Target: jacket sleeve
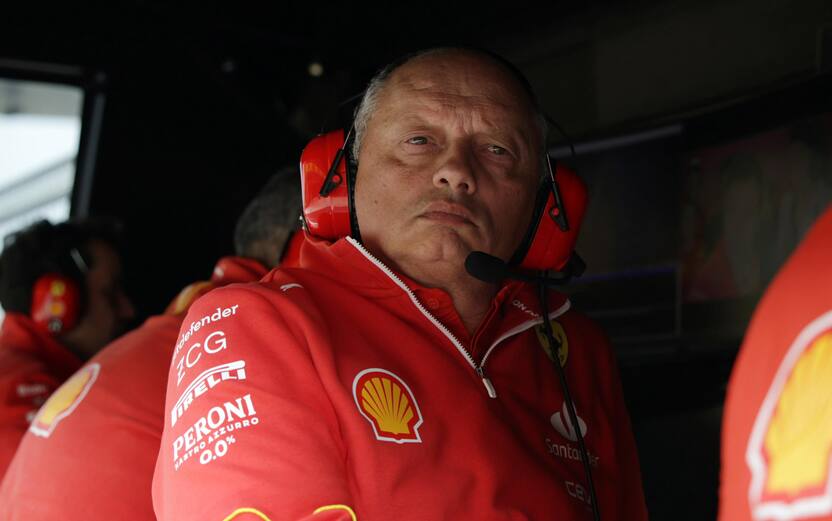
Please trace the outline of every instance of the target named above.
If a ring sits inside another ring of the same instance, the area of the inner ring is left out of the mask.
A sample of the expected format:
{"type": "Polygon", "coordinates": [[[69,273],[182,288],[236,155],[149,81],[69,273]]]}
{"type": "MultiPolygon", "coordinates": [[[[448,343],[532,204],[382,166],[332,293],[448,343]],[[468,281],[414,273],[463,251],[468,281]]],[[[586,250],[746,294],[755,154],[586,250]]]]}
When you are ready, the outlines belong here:
{"type": "Polygon", "coordinates": [[[304,320],[303,313],[280,292],[257,285],[235,285],[213,291],[197,301],[191,308],[181,328],[170,367],[165,408],[165,424],[153,484],[154,508],[159,521],[216,520],[256,520],[355,521],[354,504],[346,479],[345,454],[333,405],[327,396],[309,350],[305,329],[314,321],[304,320]]]}

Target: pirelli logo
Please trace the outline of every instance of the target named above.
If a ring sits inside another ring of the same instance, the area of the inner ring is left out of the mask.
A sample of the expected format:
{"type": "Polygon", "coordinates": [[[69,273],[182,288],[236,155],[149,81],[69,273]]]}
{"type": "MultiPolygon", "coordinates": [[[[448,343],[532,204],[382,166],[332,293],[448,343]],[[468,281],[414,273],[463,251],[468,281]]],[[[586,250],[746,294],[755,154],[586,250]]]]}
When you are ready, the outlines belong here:
{"type": "Polygon", "coordinates": [[[219,365],[208,369],[204,371],[192,381],[182,393],[170,412],[171,426],[175,426],[176,422],[181,418],[195,400],[223,382],[229,381],[242,380],[246,380],[245,361],[239,360],[232,362],[219,365]]]}

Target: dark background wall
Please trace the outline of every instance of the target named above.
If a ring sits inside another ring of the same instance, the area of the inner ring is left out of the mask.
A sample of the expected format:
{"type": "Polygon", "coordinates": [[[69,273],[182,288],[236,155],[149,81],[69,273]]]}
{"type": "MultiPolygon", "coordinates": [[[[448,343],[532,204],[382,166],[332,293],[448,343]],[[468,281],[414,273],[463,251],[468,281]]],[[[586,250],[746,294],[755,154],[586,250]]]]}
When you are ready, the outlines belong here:
{"type": "MultiPolygon", "coordinates": [[[[347,123],[352,105],[338,106],[361,91],[374,70],[405,52],[442,43],[487,46],[515,62],[529,77],[548,111],[577,142],[592,142],[669,124],[680,125],[671,138],[629,148],[585,155],[575,162],[599,200],[610,202],[606,211],[589,214],[581,241],[593,274],[615,271],[613,259],[628,259],[628,268],[674,264],[681,230],[686,153],[772,129],[831,109],[832,4],[824,0],[711,0],[556,2],[403,3],[374,9],[342,3],[330,6],[297,2],[241,5],[237,3],[176,5],[156,0],[132,0],[116,6],[6,4],[0,17],[0,75],[67,80],[42,64],[75,65],[80,72],[71,79],[106,98],[88,213],[120,217],[128,229],[128,285],[144,315],[158,312],[183,285],[208,276],[215,259],[231,252],[233,223],[247,201],[273,171],[297,161],[303,144],[315,133],[347,123]],[[307,70],[311,62],[323,64],[324,75],[314,78],[307,70]]],[[[721,405],[724,388],[746,319],[757,297],[675,308],[676,286],[659,277],[573,287],[576,301],[592,311],[615,302],[618,294],[640,295],[644,304],[658,309],[655,315],[637,315],[625,305],[605,315],[619,351],[627,396],[638,436],[647,493],[653,519],[710,519],[715,514],[721,405]],[[663,320],[672,326],[659,336],[632,338],[663,320]]]]}
{"type": "Polygon", "coordinates": [[[822,53],[826,27],[832,23],[832,8],[824,0],[784,1],[640,1],[626,2],[552,3],[542,6],[527,2],[446,5],[431,3],[380,10],[343,5],[322,7],[293,2],[269,6],[196,5],[186,6],[150,1],[123,2],[119,7],[6,6],[0,33],[0,59],[80,65],[87,85],[105,91],[107,98],[90,212],[122,216],[133,234],[135,267],[159,277],[159,285],[135,287],[142,311],[158,309],[178,285],[207,273],[215,256],[229,251],[232,221],[257,186],[279,166],[296,161],[303,143],[322,128],[334,128],[352,108],[338,111],[338,104],[359,92],[373,71],[401,53],[436,44],[468,44],[489,46],[515,61],[530,77],[550,114],[576,139],[619,133],[714,110],[817,75],[829,57],[822,53]],[[324,75],[313,79],[306,69],[313,60],[324,64],[324,75]]]}

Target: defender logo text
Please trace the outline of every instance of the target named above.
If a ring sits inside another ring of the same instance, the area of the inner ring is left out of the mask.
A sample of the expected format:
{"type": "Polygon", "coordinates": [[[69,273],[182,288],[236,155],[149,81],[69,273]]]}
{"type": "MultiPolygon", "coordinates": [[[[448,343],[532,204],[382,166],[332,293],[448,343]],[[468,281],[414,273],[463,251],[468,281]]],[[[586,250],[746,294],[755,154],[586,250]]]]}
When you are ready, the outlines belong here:
{"type": "Polygon", "coordinates": [[[188,409],[195,399],[201,396],[223,381],[234,380],[246,380],[245,361],[241,360],[233,362],[224,364],[208,369],[202,373],[188,385],[179,398],[171,411],[171,426],[175,425],[177,421],[188,409]]]}
{"type": "Polygon", "coordinates": [[[190,337],[202,328],[206,327],[210,324],[235,315],[239,306],[240,305],[234,305],[227,308],[216,308],[215,312],[191,323],[188,329],[183,332],[177,343],[174,354],[174,358],[179,354],[190,337]]]}

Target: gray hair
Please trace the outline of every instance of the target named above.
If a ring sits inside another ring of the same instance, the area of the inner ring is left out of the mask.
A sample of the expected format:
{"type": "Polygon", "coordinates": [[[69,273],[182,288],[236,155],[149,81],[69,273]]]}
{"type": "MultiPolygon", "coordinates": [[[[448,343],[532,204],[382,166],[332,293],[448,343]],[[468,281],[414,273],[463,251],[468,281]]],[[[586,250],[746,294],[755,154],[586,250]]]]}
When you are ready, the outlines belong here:
{"type": "Polygon", "coordinates": [[[239,256],[252,258],[268,266],[276,266],[292,233],[299,228],[299,218],[301,214],[301,199],[300,176],[297,167],[285,167],[271,177],[256,196],[250,202],[237,220],[234,233],[235,253],[239,256]]]}
{"type": "MultiPolygon", "coordinates": [[[[460,52],[475,53],[490,59],[495,63],[503,67],[519,84],[527,95],[528,99],[533,109],[535,122],[540,130],[541,144],[545,151],[548,134],[548,126],[546,117],[541,108],[537,97],[528,81],[519,69],[511,63],[497,54],[482,49],[458,47],[439,47],[416,52],[399,59],[387,65],[372,77],[356,110],[354,118],[354,137],[352,147],[352,157],[357,160],[365,133],[370,120],[377,109],[379,100],[393,72],[402,66],[414,60],[432,56],[460,52]]],[[[547,160],[544,154],[541,164],[541,175],[545,176],[548,170],[547,160]]]]}

